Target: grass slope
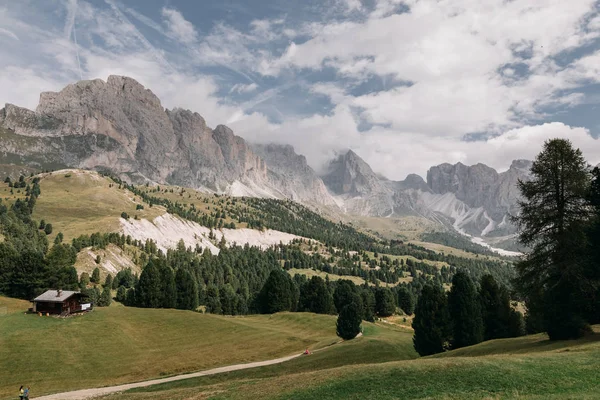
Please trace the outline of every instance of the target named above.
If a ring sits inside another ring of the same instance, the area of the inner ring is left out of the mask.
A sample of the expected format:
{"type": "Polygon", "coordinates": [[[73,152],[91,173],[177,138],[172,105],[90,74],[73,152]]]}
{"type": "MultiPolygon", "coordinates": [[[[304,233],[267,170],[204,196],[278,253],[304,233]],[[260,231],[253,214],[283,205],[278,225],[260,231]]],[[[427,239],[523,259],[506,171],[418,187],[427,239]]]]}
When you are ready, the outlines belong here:
{"type": "MultiPolygon", "coordinates": [[[[370,332],[368,327],[366,336],[323,351],[312,356],[291,361],[276,368],[270,367],[251,371],[233,373],[135,390],[119,395],[108,396],[102,399],[153,400],[177,398],[198,399],[239,399],[250,398],[273,399],[527,399],[596,399],[600,388],[597,369],[600,352],[600,335],[594,335],[577,341],[549,342],[545,335],[534,335],[522,338],[498,340],[446,353],[440,356],[401,361],[403,354],[392,350],[393,346],[385,345],[386,339],[376,340],[393,332],[388,330],[381,332],[370,332]],[[369,340],[378,344],[371,349],[367,344],[369,340]],[[380,363],[369,363],[369,359],[378,359],[380,363]],[[358,362],[352,357],[362,357],[362,362],[358,362]],[[373,350],[373,357],[366,356],[373,350]],[[343,366],[339,362],[342,358],[345,362],[343,366]]],[[[401,337],[400,330],[393,337],[401,337]]]]}
{"type": "Polygon", "coordinates": [[[165,212],[161,207],[148,208],[146,204],[143,210],[136,210],[136,204],[145,204],[127,190],[118,189],[118,185],[111,185],[112,181],[99,175],[95,172],[78,170],[62,170],[42,175],[40,183],[41,193],[34,209],[33,217],[36,221],[43,219],[54,226],[50,240],[59,232],[63,233],[67,243],[73,238],[84,234],[116,232],[120,230],[120,224],[119,219],[122,212],[126,212],[132,217],[137,216],[151,220],[165,212]]]}
{"type": "Polygon", "coordinates": [[[137,381],[238,363],[270,359],[293,354],[307,347],[317,348],[336,342],[335,317],[296,313],[280,314],[271,316],[228,317],[175,310],[143,309],[121,307],[118,303],[108,308],[100,308],[87,315],[63,319],[33,315],[23,313],[30,303],[0,297],[0,307],[5,304],[8,312],[0,316],[0,374],[2,381],[0,388],[0,399],[11,398],[15,387],[25,383],[33,388],[36,395],[137,381]]]}

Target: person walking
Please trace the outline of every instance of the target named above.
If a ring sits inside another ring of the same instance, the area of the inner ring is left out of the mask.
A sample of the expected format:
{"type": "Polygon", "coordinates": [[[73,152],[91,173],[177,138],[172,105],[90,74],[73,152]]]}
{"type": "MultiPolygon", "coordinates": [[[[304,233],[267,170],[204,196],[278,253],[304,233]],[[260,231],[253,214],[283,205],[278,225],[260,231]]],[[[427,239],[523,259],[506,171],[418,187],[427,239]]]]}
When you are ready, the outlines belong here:
{"type": "Polygon", "coordinates": [[[19,390],[19,399],[22,400],[23,400],[24,396],[24,388],[22,385],[19,390]]]}
{"type": "Polygon", "coordinates": [[[29,392],[30,388],[28,387],[24,389],[23,398],[23,400],[29,400],[29,392]]]}

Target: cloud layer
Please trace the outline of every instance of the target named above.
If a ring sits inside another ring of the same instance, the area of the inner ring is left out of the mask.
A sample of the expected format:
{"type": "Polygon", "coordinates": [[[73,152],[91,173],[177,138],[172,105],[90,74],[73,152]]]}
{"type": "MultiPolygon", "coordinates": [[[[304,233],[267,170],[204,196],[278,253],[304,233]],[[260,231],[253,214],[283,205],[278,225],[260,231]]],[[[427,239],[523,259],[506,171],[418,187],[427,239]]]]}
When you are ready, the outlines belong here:
{"type": "Polygon", "coordinates": [[[101,78],[114,74],[133,76],[156,93],[167,107],[184,107],[200,112],[212,126],[226,122],[240,135],[252,141],[290,143],[318,170],[337,152],[352,148],[380,173],[397,180],[412,172],[424,175],[429,166],[444,162],[485,163],[499,169],[507,168],[514,158],[533,158],[546,138],[569,137],[594,164],[600,162],[600,142],[595,138],[600,130],[600,2],[592,0],[518,2],[499,0],[419,0],[362,2],[358,0],[336,0],[284,6],[275,1],[259,10],[248,9],[241,3],[228,9],[201,8],[189,11],[189,3],[173,1],[161,9],[152,9],[144,2],[126,4],[113,0],[97,3],[57,0],[41,3],[0,1],[0,101],[35,108],[40,91],[57,90],[74,80],[101,78]]]}

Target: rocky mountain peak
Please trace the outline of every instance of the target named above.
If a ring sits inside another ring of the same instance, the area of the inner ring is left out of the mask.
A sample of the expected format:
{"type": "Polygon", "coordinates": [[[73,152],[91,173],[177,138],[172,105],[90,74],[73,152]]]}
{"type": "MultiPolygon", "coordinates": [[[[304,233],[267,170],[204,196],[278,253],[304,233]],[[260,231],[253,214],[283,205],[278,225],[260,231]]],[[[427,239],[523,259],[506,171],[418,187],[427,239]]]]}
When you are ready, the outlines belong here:
{"type": "Polygon", "coordinates": [[[329,189],[336,194],[347,194],[353,196],[358,196],[374,192],[381,191],[381,184],[377,176],[368,164],[353,151],[349,150],[347,153],[340,155],[335,159],[330,162],[327,174],[323,176],[323,180],[329,189]]]}
{"type": "Polygon", "coordinates": [[[329,205],[335,205],[335,202],[327,190],[323,182],[314,171],[307,163],[305,156],[297,154],[292,145],[272,144],[253,144],[252,148],[255,153],[264,160],[269,170],[269,179],[274,185],[287,193],[289,193],[292,199],[304,199],[313,203],[329,205]]]}

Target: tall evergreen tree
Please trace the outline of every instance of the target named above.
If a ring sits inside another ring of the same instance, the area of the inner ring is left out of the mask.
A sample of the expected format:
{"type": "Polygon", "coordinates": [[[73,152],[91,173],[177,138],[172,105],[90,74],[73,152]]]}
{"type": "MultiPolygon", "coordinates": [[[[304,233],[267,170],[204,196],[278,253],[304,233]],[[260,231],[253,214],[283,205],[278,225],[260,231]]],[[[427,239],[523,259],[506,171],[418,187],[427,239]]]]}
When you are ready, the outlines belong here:
{"type": "Polygon", "coordinates": [[[333,295],[333,299],[335,307],[338,313],[339,313],[344,306],[351,303],[355,298],[358,294],[358,289],[355,284],[351,281],[346,279],[340,279],[335,284],[335,289],[333,295]]]}
{"type": "Polygon", "coordinates": [[[160,308],[162,304],[162,295],[161,291],[162,287],[160,273],[157,267],[152,263],[148,263],[146,267],[143,270],[138,283],[135,294],[138,306],[148,308],[160,308]]]}
{"type": "Polygon", "coordinates": [[[320,314],[327,314],[331,312],[333,308],[333,299],[328,289],[324,280],[318,276],[313,276],[309,281],[303,284],[300,288],[299,306],[298,307],[299,311],[305,311],[320,314]]]}
{"type": "Polygon", "coordinates": [[[336,331],[338,336],[345,340],[349,340],[355,338],[360,332],[360,328],[362,321],[362,306],[354,300],[360,297],[356,295],[351,302],[343,306],[339,314],[336,325],[336,331]]]}
{"type": "Polygon", "coordinates": [[[100,283],[100,271],[98,267],[95,267],[93,271],[90,280],[93,283],[100,283]]]}
{"type": "Polygon", "coordinates": [[[413,314],[414,310],[414,300],[412,294],[404,287],[400,287],[397,292],[398,306],[403,310],[405,314],[409,315],[409,316],[413,314]]]}
{"type": "Polygon", "coordinates": [[[593,209],[593,216],[587,232],[588,239],[587,246],[587,259],[586,277],[591,287],[589,291],[591,294],[587,303],[586,312],[588,321],[593,324],[600,324],[600,167],[595,167],[592,172],[592,180],[589,192],[589,200],[593,209]]]}
{"type": "Polygon", "coordinates": [[[481,305],[482,315],[484,326],[484,339],[488,340],[500,338],[504,338],[509,336],[511,310],[508,292],[505,288],[501,288],[494,279],[492,275],[484,275],[481,280],[479,294],[481,305]]]}
{"type": "Polygon", "coordinates": [[[280,269],[274,269],[270,274],[259,295],[260,301],[261,313],[270,314],[285,311],[291,311],[293,304],[293,283],[287,273],[280,269]]]}
{"type": "Polygon", "coordinates": [[[176,296],[177,294],[176,303],[176,308],[186,310],[195,310],[198,306],[198,287],[196,281],[190,273],[190,272],[181,268],[176,271],[175,276],[176,296]]]}
{"type": "Polygon", "coordinates": [[[465,272],[459,271],[454,276],[452,282],[452,287],[448,296],[449,313],[452,321],[453,331],[453,337],[452,344],[453,348],[459,348],[476,344],[482,342],[484,337],[484,329],[479,298],[476,288],[471,279],[465,272]]]}
{"type": "Polygon", "coordinates": [[[160,263],[159,270],[161,278],[161,292],[162,296],[161,301],[161,307],[166,308],[176,308],[177,302],[177,292],[175,280],[175,276],[170,266],[166,265],[166,263],[160,263]]]}
{"type": "Polygon", "coordinates": [[[368,286],[362,287],[360,292],[363,306],[363,319],[369,322],[375,322],[375,296],[372,290],[368,286]]]}
{"type": "Polygon", "coordinates": [[[111,306],[109,305],[112,303],[111,288],[107,286],[105,286],[101,294],[98,302],[98,306],[103,307],[111,306]]]}
{"type": "Polygon", "coordinates": [[[390,289],[386,288],[378,288],[375,293],[376,307],[376,312],[379,317],[387,317],[393,315],[396,309],[396,302],[393,294],[390,289]]]}
{"type": "Polygon", "coordinates": [[[586,239],[585,230],[590,218],[591,207],[587,196],[590,182],[589,170],[580,150],[573,148],[570,140],[554,139],[546,142],[542,151],[536,158],[531,169],[531,181],[520,181],[518,185],[523,199],[519,204],[521,212],[514,220],[519,225],[519,241],[533,250],[517,265],[518,277],[515,281],[516,286],[526,299],[530,311],[541,310],[543,314],[544,327],[551,339],[565,339],[581,337],[587,328],[584,317],[586,300],[590,297],[590,286],[588,280],[584,279],[586,266],[586,239]],[[530,304],[536,301],[542,304],[530,304]]]}
{"type": "Polygon", "coordinates": [[[206,297],[206,308],[207,312],[215,314],[222,314],[222,309],[220,299],[220,295],[219,290],[216,286],[211,284],[207,286],[206,297]]]}
{"type": "Polygon", "coordinates": [[[422,356],[434,354],[443,352],[446,348],[451,334],[451,324],[448,307],[447,297],[442,288],[437,286],[425,285],[422,290],[415,309],[415,315],[412,324],[414,331],[413,342],[415,350],[422,356]]]}

